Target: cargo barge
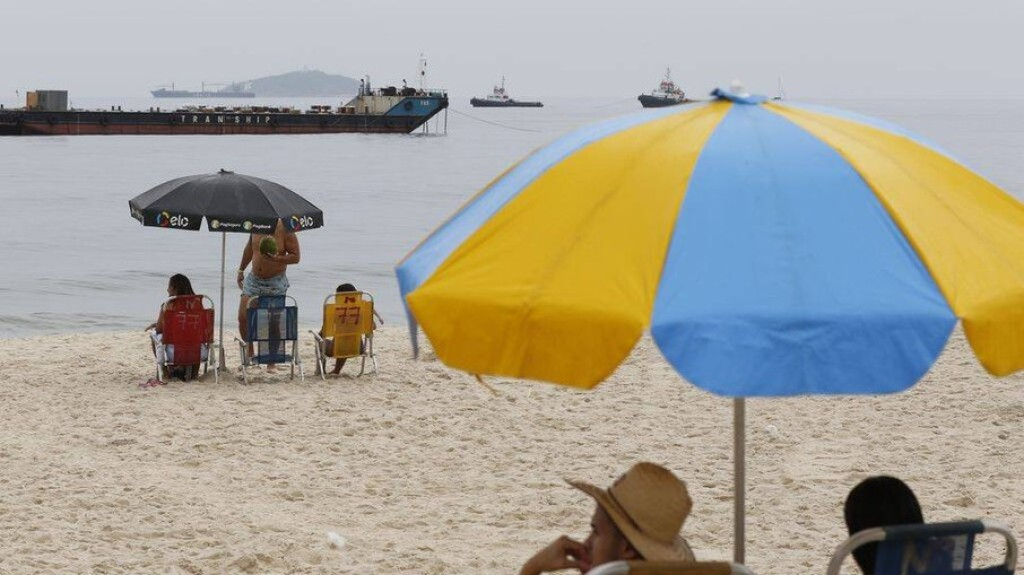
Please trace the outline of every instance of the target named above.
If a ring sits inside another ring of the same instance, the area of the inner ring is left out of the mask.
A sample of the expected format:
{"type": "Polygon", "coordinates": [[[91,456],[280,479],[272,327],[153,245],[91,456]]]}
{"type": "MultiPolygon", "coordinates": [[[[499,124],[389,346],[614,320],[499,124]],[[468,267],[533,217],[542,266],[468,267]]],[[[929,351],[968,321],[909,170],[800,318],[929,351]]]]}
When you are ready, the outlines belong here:
{"type": "Polygon", "coordinates": [[[119,106],[106,110],[80,110],[67,107],[67,91],[30,91],[26,107],[19,109],[0,109],[0,136],[55,135],[218,135],[249,134],[398,133],[409,133],[426,124],[429,120],[448,107],[448,97],[445,91],[386,87],[376,90],[365,89],[344,105],[335,107],[324,105],[311,106],[308,110],[274,106],[217,107],[191,106],[168,110],[154,108],[144,111],[122,111],[119,106]]]}

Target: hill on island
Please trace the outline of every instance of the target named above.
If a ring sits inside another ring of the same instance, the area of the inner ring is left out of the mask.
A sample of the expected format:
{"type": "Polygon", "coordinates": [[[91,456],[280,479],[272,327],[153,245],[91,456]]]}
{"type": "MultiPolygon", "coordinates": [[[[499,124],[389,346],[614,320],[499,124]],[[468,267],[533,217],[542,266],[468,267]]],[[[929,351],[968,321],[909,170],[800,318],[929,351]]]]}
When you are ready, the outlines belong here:
{"type": "Polygon", "coordinates": [[[264,77],[237,84],[244,86],[258,96],[263,97],[309,97],[350,95],[358,92],[359,81],[346,76],[329,74],[318,70],[300,70],[272,76],[264,77]]]}

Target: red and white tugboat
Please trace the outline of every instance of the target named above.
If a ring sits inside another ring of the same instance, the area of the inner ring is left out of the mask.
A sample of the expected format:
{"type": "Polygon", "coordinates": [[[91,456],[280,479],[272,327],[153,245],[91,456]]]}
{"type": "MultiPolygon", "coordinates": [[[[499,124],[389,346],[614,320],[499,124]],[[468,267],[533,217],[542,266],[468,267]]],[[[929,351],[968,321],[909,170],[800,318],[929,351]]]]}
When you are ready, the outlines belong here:
{"type": "Polygon", "coordinates": [[[670,69],[666,69],[666,74],[664,79],[660,83],[658,88],[649,94],[641,94],[638,98],[641,104],[645,108],[649,108],[670,106],[690,102],[686,97],[684,91],[673,82],[670,75],[670,69]]]}

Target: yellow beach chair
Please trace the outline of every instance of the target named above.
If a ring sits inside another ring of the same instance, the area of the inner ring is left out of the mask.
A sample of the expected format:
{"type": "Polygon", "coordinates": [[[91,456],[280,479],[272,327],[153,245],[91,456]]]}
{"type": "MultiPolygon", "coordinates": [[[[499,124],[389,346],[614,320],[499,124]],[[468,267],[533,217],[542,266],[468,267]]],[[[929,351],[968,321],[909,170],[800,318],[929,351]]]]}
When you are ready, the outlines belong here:
{"type": "Polygon", "coordinates": [[[319,333],[310,331],[316,342],[317,370],[322,379],[326,379],[328,359],[350,359],[358,357],[362,359],[359,376],[366,373],[366,360],[370,360],[373,372],[377,372],[377,364],[373,347],[373,334],[376,327],[374,319],[374,301],[371,293],[359,291],[335,292],[324,299],[322,327],[319,333]]]}

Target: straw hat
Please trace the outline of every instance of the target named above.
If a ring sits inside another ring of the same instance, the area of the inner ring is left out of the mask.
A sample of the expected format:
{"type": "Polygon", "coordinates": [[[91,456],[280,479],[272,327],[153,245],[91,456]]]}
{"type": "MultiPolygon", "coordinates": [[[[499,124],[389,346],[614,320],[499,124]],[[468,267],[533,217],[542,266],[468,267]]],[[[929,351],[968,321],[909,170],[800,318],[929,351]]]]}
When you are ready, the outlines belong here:
{"type": "Polygon", "coordinates": [[[679,533],[692,508],[692,503],[684,483],[669,470],[653,463],[642,462],[635,465],[606,490],[584,482],[567,480],[569,484],[594,498],[630,543],[648,561],[670,560],[694,561],[694,556],[686,541],[679,533]]]}

